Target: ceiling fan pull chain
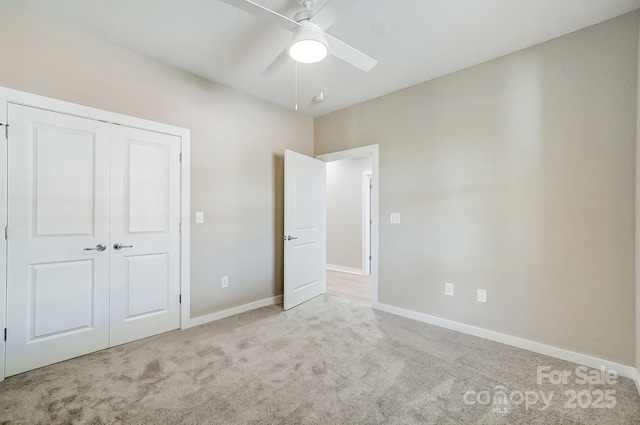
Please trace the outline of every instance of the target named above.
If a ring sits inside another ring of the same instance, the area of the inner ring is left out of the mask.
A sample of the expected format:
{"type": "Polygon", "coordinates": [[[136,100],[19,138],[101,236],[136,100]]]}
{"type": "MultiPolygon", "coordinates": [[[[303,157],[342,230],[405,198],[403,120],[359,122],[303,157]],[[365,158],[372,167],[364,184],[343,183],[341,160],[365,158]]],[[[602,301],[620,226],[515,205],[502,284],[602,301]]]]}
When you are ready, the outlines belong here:
{"type": "Polygon", "coordinates": [[[319,103],[324,102],[325,98],[324,99],[323,84],[323,63],[321,60],[320,65],[320,91],[318,95],[313,98],[314,103],[319,103]]]}
{"type": "Polygon", "coordinates": [[[323,88],[323,61],[320,61],[320,98],[323,99],[324,99],[323,88]]]}
{"type": "Polygon", "coordinates": [[[295,111],[298,111],[298,63],[297,61],[293,61],[295,62],[295,111]]]}

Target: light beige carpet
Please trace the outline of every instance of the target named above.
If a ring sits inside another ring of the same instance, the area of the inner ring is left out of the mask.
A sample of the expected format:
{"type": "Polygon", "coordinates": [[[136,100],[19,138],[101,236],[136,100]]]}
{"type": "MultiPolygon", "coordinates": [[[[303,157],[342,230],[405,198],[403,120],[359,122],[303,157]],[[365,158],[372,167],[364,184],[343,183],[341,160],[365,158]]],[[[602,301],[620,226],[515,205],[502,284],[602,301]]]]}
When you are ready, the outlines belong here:
{"type": "Polygon", "coordinates": [[[640,424],[640,399],[631,380],[619,378],[614,385],[580,385],[570,378],[567,384],[536,383],[537,366],[548,366],[550,371],[575,371],[577,365],[372,310],[369,306],[324,295],[285,313],[280,306],[264,308],[184,331],[178,331],[131,343],[15,376],[0,383],[0,424],[80,423],[88,424],[504,424],[640,424]],[[548,408],[542,401],[525,407],[517,394],[533,398],[532,393],[554,394],[548,408]],[[606,390],[615,391],[613,408],[595,408],[593,399],[606,390]],[[566,407],[573,391],[581,395],[583,407],[566,407]]]}

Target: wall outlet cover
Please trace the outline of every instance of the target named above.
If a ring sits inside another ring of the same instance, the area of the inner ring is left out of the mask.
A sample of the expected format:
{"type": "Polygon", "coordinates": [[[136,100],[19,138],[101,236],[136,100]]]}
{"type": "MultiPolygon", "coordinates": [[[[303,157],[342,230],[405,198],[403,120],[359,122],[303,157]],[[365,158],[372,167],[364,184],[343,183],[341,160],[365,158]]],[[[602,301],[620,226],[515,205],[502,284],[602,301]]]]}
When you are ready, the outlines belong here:
{"type": "Polygon", "coordinates": [[[221,279],[221,288],[227,288],[229,284],[229,280],[228,276],[223,276],[221,279]]]}
{"type": "Polygon", "coordinates": [[[393,224],[400,224],[401,222],[401,217],[400,213],[390,213],[390,223],[393,224]]]}

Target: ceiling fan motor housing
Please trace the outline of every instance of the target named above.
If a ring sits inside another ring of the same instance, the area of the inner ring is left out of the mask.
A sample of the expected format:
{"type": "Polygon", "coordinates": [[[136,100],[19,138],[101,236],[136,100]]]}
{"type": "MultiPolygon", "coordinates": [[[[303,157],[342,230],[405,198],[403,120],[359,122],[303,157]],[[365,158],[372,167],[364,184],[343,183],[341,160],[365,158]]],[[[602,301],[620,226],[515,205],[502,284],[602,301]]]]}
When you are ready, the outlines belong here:
{"type": "Polygon", "coordinates": [[[311,19],[316,13],[316,12],[313,8],[315,1],[309,0],[299,0],[299,2],[304,9],[296,14],[293,19],[297,22],[307,21],[311,19]]]}

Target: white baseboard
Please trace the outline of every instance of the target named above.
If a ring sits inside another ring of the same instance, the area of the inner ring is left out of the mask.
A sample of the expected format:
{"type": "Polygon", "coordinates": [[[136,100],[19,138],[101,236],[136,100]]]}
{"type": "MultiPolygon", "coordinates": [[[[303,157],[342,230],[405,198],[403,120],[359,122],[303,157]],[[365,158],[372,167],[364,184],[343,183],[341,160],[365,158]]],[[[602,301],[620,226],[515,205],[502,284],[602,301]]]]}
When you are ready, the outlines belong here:
{"type": "Polygon", "coordinates": [[[640,393],[640,376],[636,368],[601,359],[587,355],[532,341],[473,326],[464,324],[457,322],[380,303],[375,303],[372,307],[382,311],[430,324],[505,344],[530,351],[598,369],[603,366],[608,370],[613,370],[620,376],[632,379],[636,382],[636,385],[640,393]]]}
{"type": "Polygon", "coordinates": [[[186,326],[183,326],[184,329],[204,324],[242,313],[267,306],[274,305],[282,303],[283,298],[282,294],[277,296],[273,297],[242,305],[237,307],[197,317],[190,319],[186,326]]]}
{"type": "Polygon", "coordinates": [[[363,270],[361,269],[354,268],[335,265],[329,264],[327,264],[326,267],[327,269],[353,274],[363,275],[363,270]]]}

